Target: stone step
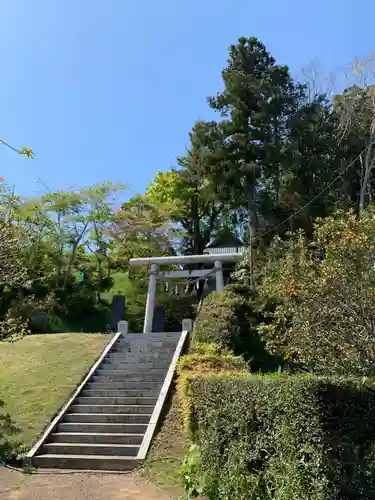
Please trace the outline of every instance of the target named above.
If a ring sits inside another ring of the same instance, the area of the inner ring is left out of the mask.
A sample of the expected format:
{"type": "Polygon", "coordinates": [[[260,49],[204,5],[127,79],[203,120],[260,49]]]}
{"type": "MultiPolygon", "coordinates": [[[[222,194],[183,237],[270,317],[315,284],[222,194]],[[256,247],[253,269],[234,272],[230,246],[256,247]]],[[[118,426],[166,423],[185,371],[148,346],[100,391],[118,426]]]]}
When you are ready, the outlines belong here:
{"type": "Polygon", "coordinates": [[[89,382],[85,386],[85,390],[117,390],[115,391],[124,390],[149,390],[161,392],[160,391],[163,381],[154,381],[150,380],[144,381],[131,380],[121,381],[120,382],[104,380],[99,377],[99,380],[92,380],[96,377],[92,377],[89,382]]]}
{"type": "Polygon", "coordinates": [[[93,471],[97,470],[110,471],[127,471],[132,470],[137,467],[139,462],[133,458],[128,458],[124,456],[75,455],[55,454],[44,454],[33,457],[33,466],[50,469],[72,469],[93,471]]]}
{"type": "Polygon", "coordinates": [[[177,343],[180,337],[181,336],[165,336],[167,335],[161,336],[149,336],[143,335],[135,336],[127,335],[119,338],[116,343],[119,342],[127,342],[132,344],[141,342],[146,343],[164,342],[169,343],[177,343]]]}
{"type": "Polygon", "coordinates": [[[165,338],[180,338],[181,334],[181,332],[153,332],[151,333],[146,333],[148,334],[140,333],[130,333],[126,334],[126,338],[133,339],[135,339],[141,337],[154,338],[158,338],[162,337],[165,338]]]}
{"type": "Polygon", "coordinates": [[[119,456],[131,456],[135,457],[137,454],[139,449],[139,445],[113,444],[104,444],[96,443],[92,444],[80,443],[65,443],[55,442],[43,445],[42,450],[42,454],[57,454],[80,455],[119,456]]]}
{"type": "Polygon", "coordinates": [[[158,350],[154,351],[146,349],[138,349],[126,350],[121,348],[112,349],[109,356],[118,356],[125,357],[128,359],[132,357],[134,358],[135,362],[138,362],[142,356],[147,356],[156,354],[159,354],[158,358],[161,358],[160,353],[164,356],[168,357],[168,359],[172,358],[175,350],[174,349],[166,352],[161,352],[158,350]]]}
{"type": "Polygon", "coordinates": [[[129,356],[136,355],[139,357],[149,357],[158,358],[169,357],[173,355],[175,348],[166,349],[160,350],[150,350],[146,351],[142,348],[137,346],[130,346],[127,351],[125,349],[122,353],[111,350],[108,352],[107,356],[118,356],[123,355],[129,356]]]}
{"type": "Polygon", "coordinates": [[[153,362],[130,362],[126,359],[105,359],[99,368],[107,369],[112,366],[121,369],[126,369],[130,371],[145,371],[157,369],[162,369],[167,370],[170,364],[170,362],[157,361],[153,362]]]}
{"type": "Polygon", "coordinates": [[[129,358],[129,357],[133,356],[137,363],[141,356],[147,356],[152,355],[156,353],[164,355],[171,359],[175,350],[176,349],[166,351],[162,351],[159,349],[151,350],[147,348],[139,348],[125,349],[121,347],[114,348],[110,351],[110,355],[118,355],[129,358]]]}
{"type": "Polygon", "coordinates": [[[63,422],[86,423],[121,423],[148,424],[150,420],[150,415],[146,414],[125,414],[117,413],[113,414],[97,413],[68,413],[64,415],[63,422]]]}
{"type": "Polygon", "coordinates": [[[58,424],[57,429],[57,433],[76,433],[99,434],[101,433],[106,434],[144,434],[147,429],[147,424],[123,423],[83,423],[66,422],[58,424]]]}
{"type": "Polygon", "coordinates": [[[142,349],[147,349],[148,352],[156,352],[154,351],[163,352],[169,352],[176,349],[177,342],[148,341],[144,342],[144,341],[131,342],[124,340],[120,340],[113,345],[112,349],[118,348],[132,350],[142,349]]]}
{"type": "Polygon", "coordinates": [[[163,359],[157,358],[145,360],[139,359],[134,358],[136,357],[120,356],[110,356],[104,359],[101,366],[106,365],[112,363],[125,364],[134,365],[146,363],[151,363],[155,365],[160,365],[164,366],[169,367],[172,360],[172,354],[170,357],[163,359]]]}
{"type": "Polygon", "coordinates": [[[94,432],[90,433],[76,432],[60,432],[52,434],[49,438],[49,442],[57,443],[83,443],[87,444],[91,443],[112,444],[122,444],[141,445],[145,433],[132,434],[108,433],[98,433],[94,432]]]}
{"type": "Polygon", "coordinates": [[[130,340],[125,338],[120,338],[115,342],[114,346],[123,345],[130,346],[143,346],[162,347],[168,347],[172,348],[176,346],[179,340],[175,339],[147,339],[143,338],[130,340]]]}
{"type": "Polygon", "coordinates": [[[69,413],[85,413],[83,414],[92,413],[97,414],[101,413],[108,414],[140,414],[151,415],[154,409],[154,405],[133,405],[129,406],[121,405],[85,405],[73,404],[69,409],[69,413]]]}
{"type": "Polygon", "coordinates": [[[157,400],[160,390],[134,389],[85,389],[80,393],[80,397],[117,398],[151,398],[157,400]]]}
{"type": "Polygon", "coordinates": [[[145,367],[144,365],[135,363],[134,364],[130,364],[126,362],[107,362],[100,365],[100,367],[96,370],[96,374],[99,370],[108,371],[112,370],[117,371],[122,371],[128,373],[140,374],[147,373],[157,373],[161,371],[167,372],[169,365],[160,363],[150,363],[150,367],[145,367]]]}
{"type": "Polygon", "coordinates": [[[124,375],[129,379],[141,377],[142,378],[146,376],[150,377],[154,376],[158,376],[166,374],[167,370],[166,368],[157,368],[145,370],[130,370],[121,368],[111,368],[111,365],[102,365],[94,372],[93,376],[97,376],[106,375],[104,376],[113,375],[124,375]]]}
{"type": "Polygon", "coordinates": [[[151,376],[154,375],[165,375],[167,371],[167,368],[159,368],[139,369],[137,368],[131,369],[125,364],[118,367],[114,367],[110,364],[111,365],[102,365],[95,371],[95,375],[125,375],[131,377],[132,375],[137,376],[143,377],[145,375],[151,376]]]}
{"type": "Polygon", "coordinates": [[[103,362],[114,361],[118,361],[130,363],[162,363],[169,364],[173,357],[173,353],[164,356],[151,354],[141,353],[137,356],[133,353],[123,353],[116,352],[108,354],[104,359],[103,362]]]}
{"type": "Polygon", "coordinates": [[[115,382],[122,382],[124,383],[129,382],[134,383],[132,384],[145,382],[162,383],[167,373],[151,375],[146,373],[142,375],[135,374],[112,374],[114,375],[105,374],[101,373],[97,375],[93,375],[91,380],[95,383],[96,382],[102,383],[115,382]]]}
{"type": "Polygon", "coordinates": [[[100,365],[100,370],[107,371],[114,371],[122,373],[126,373],[138,375],[142,375],[146,373],[157,373],[158,370],[166,373],[170,365],[156,364],[149,368],[145,368],[141,367],[139,368],[135,365],[130,366],[128,363],[118,362],[108,362],[100,365]]]}
{"type": "Polygon", "coordinates": [[[134,405],[150,405],[155,406],[157,401],[157,397],[153,397],[149,398],[145,397],[123,397],[119,396],[111,397],[87,397],[79,396],[74,402],[74,404],[81,405],[123,405],[127,406],[134,405]]]}

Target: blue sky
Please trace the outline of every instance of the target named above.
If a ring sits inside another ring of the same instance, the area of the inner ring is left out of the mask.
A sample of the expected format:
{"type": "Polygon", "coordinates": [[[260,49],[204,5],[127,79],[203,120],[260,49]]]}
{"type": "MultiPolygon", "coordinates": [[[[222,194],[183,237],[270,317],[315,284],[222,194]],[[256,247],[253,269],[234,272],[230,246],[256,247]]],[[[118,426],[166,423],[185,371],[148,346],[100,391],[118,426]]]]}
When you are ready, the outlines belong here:
{"type": "Polygon", "coordinates": [[[221,71],[225,64],[228,45],[241,36],[256,36],[264,43],[280,63],[289,65],[293,73],[297,73],[314,58],[320,66],[333,71],[346,65],[356,56],[365,56],[374,51],[373,22],[375,15],[375,2],[371,0],[344,1],[332,0],[310,2],[298,0],[254,2],[250,0],[174,0],[2,0],[0,15],[0,37],[2,76],[0,81],[1,113],[0,137],[15,146],[31,146],[36,154],[35,160],[30,161],[0,146],[1,173],[9,183],[14,183],[21,194],[34,195],[42,191],[41,179],[50,189],[65,188],[75,184],[86,185],[107,179],[128,184],[135,190],[142,191],[158,169],[165,170],[175,165],[175,157],[184,153],[190,129],[194,121],[211,117],[205,98],[221,89],[221,71]]]}

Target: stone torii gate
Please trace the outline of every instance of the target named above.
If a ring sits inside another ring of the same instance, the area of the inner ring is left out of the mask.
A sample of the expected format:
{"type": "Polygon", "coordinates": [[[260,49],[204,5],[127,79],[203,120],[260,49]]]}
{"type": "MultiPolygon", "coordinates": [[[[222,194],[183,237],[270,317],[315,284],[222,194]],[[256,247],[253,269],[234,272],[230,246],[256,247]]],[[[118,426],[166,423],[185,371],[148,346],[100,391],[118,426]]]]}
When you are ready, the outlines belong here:
{"type": "Polygon", "coordinates": [[[204,278],[214,274],[216,279],[216,291],[222,291],[224,288],[223,269],[222,262],[236,262],[243,258],[242,253],[230,253],[226,254],[217,254],[201,255],[179,256],[136,258],[130,259],[129,263],[131,266],[146,265],[150,266],[149,277],[149,281],[146,306],[143,333],[152,333],[153,318],[156,299],[156,291],[157,279],[167,280],[177,278],[204,278]],[[192,270],[158,271],[158,265],[210,264],[214,264],[211,269],[192,270]]]}

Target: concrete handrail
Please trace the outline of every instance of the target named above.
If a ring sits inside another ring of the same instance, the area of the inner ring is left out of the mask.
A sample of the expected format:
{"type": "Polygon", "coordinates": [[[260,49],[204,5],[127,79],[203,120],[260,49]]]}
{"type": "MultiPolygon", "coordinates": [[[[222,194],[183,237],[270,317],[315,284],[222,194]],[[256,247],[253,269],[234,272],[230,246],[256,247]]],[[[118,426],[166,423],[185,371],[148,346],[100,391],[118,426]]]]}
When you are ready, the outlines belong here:
{"type": "Polygon", "coordinates": [[[153,436],[165,402],[172,382],[177,363],[185,345],[188,335],[192,328],[192,320],[188,319],[184,319],[182,323],[184,329],[182,332],[173,356],[166,376],[153,412],[137,456],[137,460],[145,460],[150,447],[153,436]]]}

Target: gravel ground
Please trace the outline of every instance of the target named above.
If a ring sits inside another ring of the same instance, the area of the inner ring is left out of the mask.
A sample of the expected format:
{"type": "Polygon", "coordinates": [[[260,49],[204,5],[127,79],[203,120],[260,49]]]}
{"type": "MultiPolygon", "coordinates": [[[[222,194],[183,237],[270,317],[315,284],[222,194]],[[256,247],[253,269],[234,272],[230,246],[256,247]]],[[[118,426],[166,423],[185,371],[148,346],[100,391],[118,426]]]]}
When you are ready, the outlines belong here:
{"type": "Polygon", "coordinates": [[[173,500],[166,493],[140,478],[135,474],[123,474],[119,475],[109,474],[90,474],[86,473],[67,475],[26,475],[0,467],[0,500],[126,500],[173,500]]]}

